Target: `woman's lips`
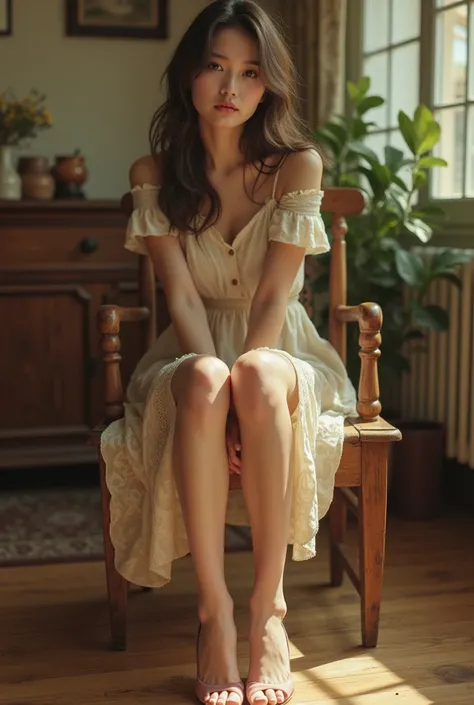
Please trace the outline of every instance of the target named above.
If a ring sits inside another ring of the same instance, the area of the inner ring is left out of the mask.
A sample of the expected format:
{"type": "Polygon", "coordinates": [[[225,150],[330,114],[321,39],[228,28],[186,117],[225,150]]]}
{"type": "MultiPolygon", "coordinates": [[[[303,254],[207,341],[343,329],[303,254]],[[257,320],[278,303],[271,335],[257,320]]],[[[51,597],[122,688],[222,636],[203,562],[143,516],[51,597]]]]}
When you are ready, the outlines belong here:
{"type": "Polygon", "coordinates": [[[233,112],[237,112],[238,110],[233,104],[227,103],[221,103],[223,104],[218,104],[214,106],[216,110],[223,112],[231,113],[233,112]]]}

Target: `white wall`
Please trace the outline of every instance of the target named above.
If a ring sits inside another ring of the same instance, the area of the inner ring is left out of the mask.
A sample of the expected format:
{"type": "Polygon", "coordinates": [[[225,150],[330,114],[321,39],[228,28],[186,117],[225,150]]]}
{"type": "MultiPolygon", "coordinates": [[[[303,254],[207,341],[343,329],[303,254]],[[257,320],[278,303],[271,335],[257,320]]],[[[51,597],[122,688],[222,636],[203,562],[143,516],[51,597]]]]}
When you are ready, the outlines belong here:
{"type": "Polygon", "coordinates": [[[133,159],[148,151],[148,128],[152,114],[161,101],[159,78],[185,28],[208,0],[170,0],[169,40],[155,40],[83,38],[65,36],[65,0],[13,0],[14,36],[7,38],[0,37],[0,92],[9,87],[21,98],[33,87],[47,94],[47,104],[53,113],[54,127],[39,135],[31,145],[18,153],[45,155],[51,159],[58,154],[67,154],[79,147],[86,158],[90,174],[85,190],[89,198],[118,198],[128,187],[128,168],[133,159]]]}

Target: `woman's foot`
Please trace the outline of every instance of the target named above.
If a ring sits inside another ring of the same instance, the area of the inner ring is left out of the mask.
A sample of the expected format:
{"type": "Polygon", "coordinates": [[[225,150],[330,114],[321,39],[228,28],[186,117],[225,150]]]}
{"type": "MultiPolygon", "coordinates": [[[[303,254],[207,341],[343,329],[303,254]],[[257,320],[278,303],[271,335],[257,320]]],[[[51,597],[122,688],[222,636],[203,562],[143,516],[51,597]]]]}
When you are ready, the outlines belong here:
{"type": "Polygon", "coordinates": [[[287,634],[282,622],[286,609],[279,610],[277,615],[274,610],[269,614],[264,610],[258,610],[254,608],[251,611],[251,620],[249,637],[250,651],[250,666],[246,688],[247,698],[250,705],[275,705],[288,702],[293,693],[294,688],[291,675],[290,658],[287,634]]]}
{"type": "Polygon", "coordinates": [[[237,632],[233,617],[233,609],[226,608],[211,615],[201,616],[197,647],[197,675],[196,694],[199,699],[207,705],[242,705],[244,698],[244,687],[240,678],[237,660],[237,632]]]}

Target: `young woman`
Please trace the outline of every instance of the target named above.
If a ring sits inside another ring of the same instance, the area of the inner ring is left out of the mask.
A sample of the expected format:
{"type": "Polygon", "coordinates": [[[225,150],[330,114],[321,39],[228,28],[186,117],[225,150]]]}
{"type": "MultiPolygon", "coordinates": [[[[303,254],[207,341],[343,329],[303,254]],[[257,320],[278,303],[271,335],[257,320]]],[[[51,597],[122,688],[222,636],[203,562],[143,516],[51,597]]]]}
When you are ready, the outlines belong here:
{"type": "Polygon", "coordinates": [[[253,0],[216,0],[205,7],[184,35],[167,69],[167,95],[151,126],[151,154],[135,161],[129,174],[135,207],[127,230],[126,248],[150,257],[163,286],[172,322],[139,363],[129,385],[124,419],[111,425],[102,440],[111,502],[111,536],[115,547],[117,570],[138,585],[160,587],[170,582],[172,561],[190,552],[196,576],[199,621],[196,695],[208,705],[241,704],[246,694],[250,705],[285,703],[293,693],[287,636],[283,624],[286,608],[282,582],[288,543],[293,545],[293,560],[313,558],[319,518],[328,511],[343,443],[344,416],[355,411],[355,393],[340,359],[328,342],[321,339],[297,298],[304,284],[304,257],[328,251],[328,241],[320,214],[322,162],[307,130],[297,117],[294,68],[280,32],[271,19],[253,0]],[[225,522],[251,526],[255,573],[250,602],[249,671],[245,690],[238,671],[233,603],[225,582],[223,557],[225,522]],[[241,474],[242,492],[229,492],[229,472],[241,474]]]}

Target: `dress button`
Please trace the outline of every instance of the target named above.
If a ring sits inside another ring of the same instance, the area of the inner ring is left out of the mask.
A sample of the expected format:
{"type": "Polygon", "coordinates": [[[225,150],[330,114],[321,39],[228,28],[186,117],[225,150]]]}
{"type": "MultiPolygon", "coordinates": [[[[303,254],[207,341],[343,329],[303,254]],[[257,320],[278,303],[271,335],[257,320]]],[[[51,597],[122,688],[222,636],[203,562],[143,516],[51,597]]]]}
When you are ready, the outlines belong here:
{"type": "Polygon", "coordinates": [[[236,253],[235,252],[233,249],[230,249],[228,252],[229,255],[232,256],[236,253]]]}
{"type": "Polygon", "coordinates": [[[236,279],[232,279],[232,280],[231,284],[235,286],[238,285],[238,280],[236,279]]]}

